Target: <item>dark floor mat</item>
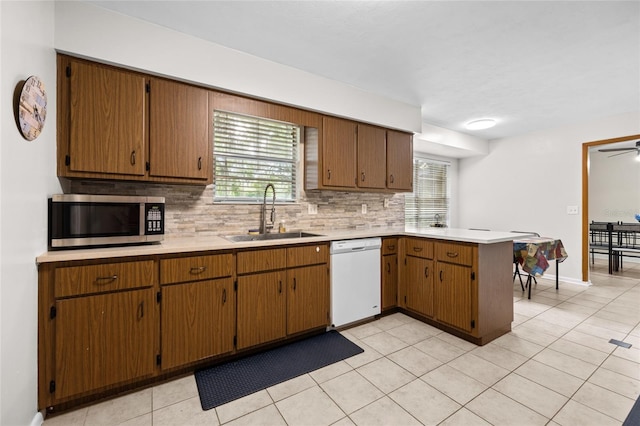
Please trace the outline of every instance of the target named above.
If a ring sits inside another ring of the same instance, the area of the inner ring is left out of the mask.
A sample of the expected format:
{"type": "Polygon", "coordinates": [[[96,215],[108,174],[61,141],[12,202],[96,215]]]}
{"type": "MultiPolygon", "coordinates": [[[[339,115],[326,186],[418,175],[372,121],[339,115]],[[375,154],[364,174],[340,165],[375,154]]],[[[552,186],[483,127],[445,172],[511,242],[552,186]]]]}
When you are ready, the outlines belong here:
{"type": "Polygon", "coordinates": [[[636,426],[640,425],[640,397],[638,397],[631,410],[624,422],[622,426],[636,426]]]}
{"type": "Polygon", "coordinates": [[[363,350],[336,331],[329,332],[302,340],[244,358],[209,368],[196,371],[195,377],[203,410],[207,410],[298,376],[323,367],[363,352],[363,350]]]}

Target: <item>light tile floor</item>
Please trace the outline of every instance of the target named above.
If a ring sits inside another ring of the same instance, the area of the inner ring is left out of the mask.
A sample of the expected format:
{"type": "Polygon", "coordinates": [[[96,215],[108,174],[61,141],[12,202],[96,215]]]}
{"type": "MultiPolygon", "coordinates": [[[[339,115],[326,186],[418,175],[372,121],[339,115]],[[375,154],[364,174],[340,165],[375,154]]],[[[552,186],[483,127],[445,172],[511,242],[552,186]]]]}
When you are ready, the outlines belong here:
{"type": "Polygon", "coordinates": [[[514,330],[481,348],[401,314],[394,314],[342,333],[365,349],[364,353],[208,411],[202,411],[193,375],[121,397],[48,418],[44,425],[275,425],[562,425],[621,425],[640,392],[640,265],[625,261],[625,272],[613,276],[607,275],[606,266],[599,262],[592,269],[592,287],[562,284],[557,292],[553,281],[539,279],[530,301],[523,296],[519,284],[514,283],[514,330]],[[612,338],[631,343],[633,348],[627,349],[607,343],[612,338]]]}

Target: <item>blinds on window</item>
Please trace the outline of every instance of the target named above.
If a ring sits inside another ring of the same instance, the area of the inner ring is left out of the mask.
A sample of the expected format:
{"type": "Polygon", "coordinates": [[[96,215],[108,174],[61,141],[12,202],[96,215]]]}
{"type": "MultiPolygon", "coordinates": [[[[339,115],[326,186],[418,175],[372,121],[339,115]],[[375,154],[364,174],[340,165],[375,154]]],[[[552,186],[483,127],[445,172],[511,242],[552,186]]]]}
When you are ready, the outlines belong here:
{"type": "Polygon", "coordinates": [[[299,128],[293,124],[221,111],[214,111],[214,201],[253,201],[262,202],[265,188],[268,183],[272,183],[276,190],[277,201],[295,201],[296,193],[296,171],[299,128]]]}
{"type": "Polygon", "coordinates": [[[449,165],[444,163],[431,161],[427,159],[415,157],[414,160],[414,193],[405,195],[405,223],[407,226],[426,227],[436,223],[448,224],[449,200],[447,182],[447,174],[449,165]]]}

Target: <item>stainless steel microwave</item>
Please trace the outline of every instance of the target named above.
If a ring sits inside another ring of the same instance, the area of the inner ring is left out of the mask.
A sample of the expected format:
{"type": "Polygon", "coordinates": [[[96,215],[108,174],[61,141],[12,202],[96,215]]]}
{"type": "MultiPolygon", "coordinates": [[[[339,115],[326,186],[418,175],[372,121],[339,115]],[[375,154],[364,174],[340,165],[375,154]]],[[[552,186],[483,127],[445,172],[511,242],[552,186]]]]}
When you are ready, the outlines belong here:
{"type": "Polygon", "coordinates": [[[165,197],[124,196],[73,194],[57,194],[48,199],[48,220],[49,248],[54,249],[77,247],[141,244],[161,241],[164,237],[165,223],[165,197]]]}

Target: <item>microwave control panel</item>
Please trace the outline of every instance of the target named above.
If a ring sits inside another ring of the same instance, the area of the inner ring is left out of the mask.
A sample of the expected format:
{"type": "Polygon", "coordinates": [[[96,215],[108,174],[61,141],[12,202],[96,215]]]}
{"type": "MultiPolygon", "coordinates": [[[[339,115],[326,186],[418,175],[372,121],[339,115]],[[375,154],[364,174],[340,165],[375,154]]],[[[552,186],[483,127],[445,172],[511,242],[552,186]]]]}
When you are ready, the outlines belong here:
{"type": "Polygon", "coordinates": [[[145,206],[145,235],[155,235],[164,234],[164,204],[147,203],[145,206]]]}

